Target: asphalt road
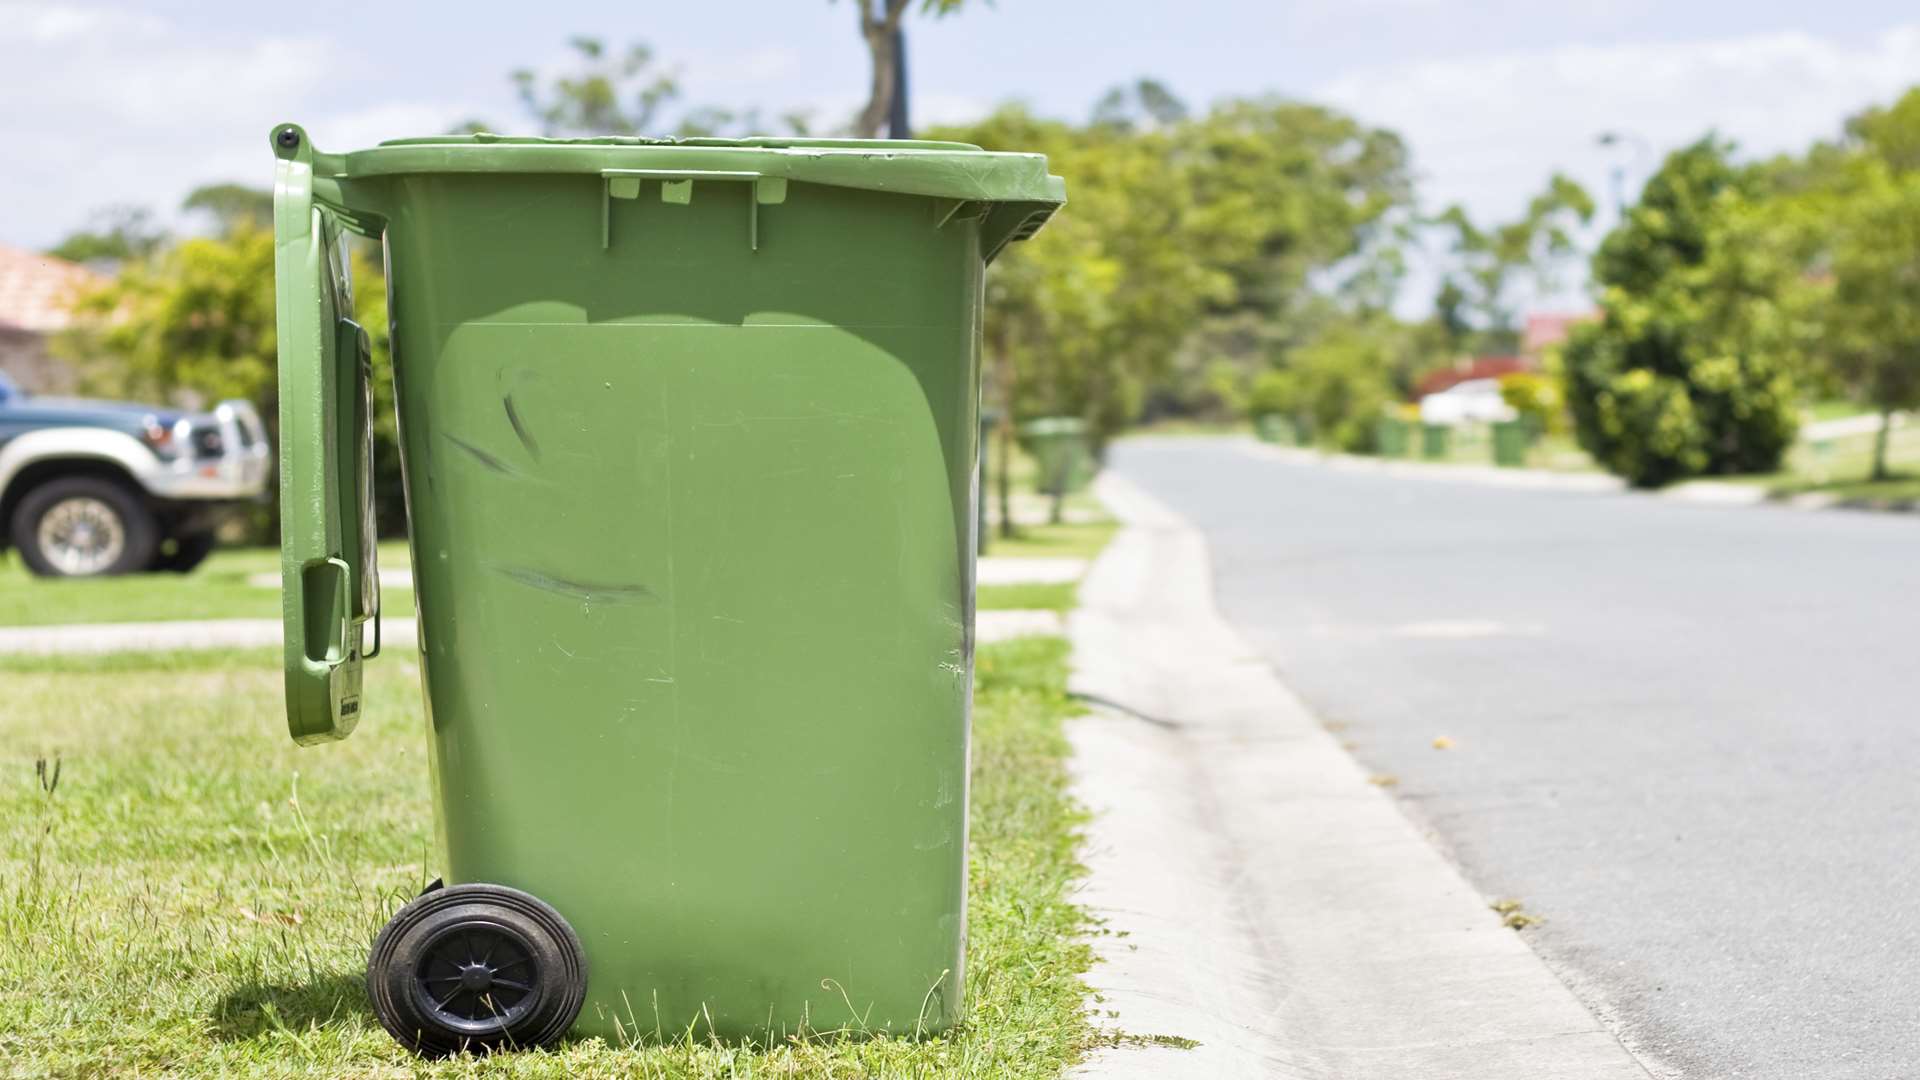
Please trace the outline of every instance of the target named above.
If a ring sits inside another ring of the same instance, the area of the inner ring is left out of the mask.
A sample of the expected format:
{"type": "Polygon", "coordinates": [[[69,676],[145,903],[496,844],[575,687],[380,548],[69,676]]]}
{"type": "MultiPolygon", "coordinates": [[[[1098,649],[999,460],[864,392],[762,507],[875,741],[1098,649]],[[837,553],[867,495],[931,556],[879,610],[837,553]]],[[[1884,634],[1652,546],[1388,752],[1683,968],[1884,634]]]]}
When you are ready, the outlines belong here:
{"type": "Polygon", "coordinates": [[[1227,440],[1128,441],[1114,448],[1110,465],[1192,521],[1208,537],[1220,610],[1371,769],[1397,777],[1396,794],[1488,898],[1513,898],[1547,921],[1524,933],[1549,964],[1658,1073],[1691,1077],[1920,1078],[1920,517],[1695,505],[1642,496],[1513,489],[1276,461],[1227,440]]]}

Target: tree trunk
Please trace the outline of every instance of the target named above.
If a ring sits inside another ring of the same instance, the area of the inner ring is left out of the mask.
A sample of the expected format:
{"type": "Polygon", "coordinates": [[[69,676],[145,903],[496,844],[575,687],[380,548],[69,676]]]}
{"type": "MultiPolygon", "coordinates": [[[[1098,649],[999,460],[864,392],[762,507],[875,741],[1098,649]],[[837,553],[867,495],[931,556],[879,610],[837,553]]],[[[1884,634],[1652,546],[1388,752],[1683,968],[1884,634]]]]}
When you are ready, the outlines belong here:
{"type": "Polygon", "coordinates": [[[1004,539],[1011,539],[1016,535],[1011,508],[1011,469],[1013,449],[1013,403],[1016,397],[1014,382],[1014,367],[1010,353],[1010,345],[1003,327],[996,324],[987,344],[993,368],[993,383],[999,394],[1001,407],[994,434],[999,446],[999,467],[994,472],[995,493],[999,511],[999,534],[1004,539]]]}
{"type": "Polygon", "coordinates": [[[859,138],[877,138],[888,121],[896,78],[896,32],[908,0],[880,0],[884,13],[876,18],[873,12],[874,0],[860,0],[858,7],[860,31],[870,56],[871,74],[869,99],[856,119],[853,134],[859,138]]]}
{"type": "Polygon", "coordinates": [[[1888,406],[1883,406],[1881,413],[1881,422],[1875,439],[1870,479],[1877,481],[1889,479],[1889,473],[1886,462],[1894,410],[1888,406]]]}
{"type": "Polygon", "coordinates": [[[997,494],[1000,516],[1000,534],[1003,539],[1013,539],[1016,535],[1011,505],[1011,486],[1010,469],[1013,451],[1013,435],[1014,427],[1010,406],[1012,394],[1003,394],[1003,407],[997,426],[997,434],[1000,447],[1000,467],[996,474],[997,494]]]}

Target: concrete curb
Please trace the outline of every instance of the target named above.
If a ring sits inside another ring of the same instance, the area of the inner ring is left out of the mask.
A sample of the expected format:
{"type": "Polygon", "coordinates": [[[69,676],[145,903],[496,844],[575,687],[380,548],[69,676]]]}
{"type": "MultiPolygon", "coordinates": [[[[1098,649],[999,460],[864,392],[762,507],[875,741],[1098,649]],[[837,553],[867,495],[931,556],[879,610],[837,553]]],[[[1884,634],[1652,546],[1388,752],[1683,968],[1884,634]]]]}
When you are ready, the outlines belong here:
{"type": "Polygon", "coordinates": [[[1843,511],[1891,513],[1920,513],[1920,502],[1853,499],[1817,492],[1775,498],[1760,485],[1714,480],[1691,480],[1655,491],[1639,491],[1608,474],[1559,472],[1380,458],[1272,445],[1244,436],[1234,436],[1241,449],[1253,456],[1347,470],[1489,486],[1595,493],[1621,493],[1690,503],[1727,506],[1756,506],[1799,511],[1843,511]]]}
{"type": "Polygon", "coordinates": [[[1099,1021],[1131,1035],[1193,1038],[1196,1048],[1126,1045],[1097,1052],[1075,1075],[1100,1078],[1403,1077],[1425,1080],[1646,1080],[1648,1074],[1450,865],[1215,612],[1205,542],[1182,520],[1121,478],[1106,474],[1096,489],[1126,526],[1093,567],[1068,626],[1076,654],[1072,689],[1101,707],[1072,724],[1074,794],[1093,812],[1084,857],[1091,873],[1080,899],[1107,922],[1089,980],[1100,997],[1099,1021]]]}

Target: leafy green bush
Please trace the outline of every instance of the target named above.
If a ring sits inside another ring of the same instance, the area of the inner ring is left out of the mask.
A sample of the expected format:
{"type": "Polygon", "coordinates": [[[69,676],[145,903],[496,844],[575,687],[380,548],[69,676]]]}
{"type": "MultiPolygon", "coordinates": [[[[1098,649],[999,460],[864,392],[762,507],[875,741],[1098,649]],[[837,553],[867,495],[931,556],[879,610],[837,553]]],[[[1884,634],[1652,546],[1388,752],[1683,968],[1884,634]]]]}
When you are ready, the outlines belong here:
{"type": "MultiPolygon", "coordinates": [[[[211,403],[225,398],[245,398],[257,405],[278,447],[278,383],[273,234],[250,220],[239,220],[223,236],[191,238],[128,263],[118,276],[79,300],[76,325],[55,342],[57,350],[81,371],[83,390],[103,396],[211,403]]],[[[401,535],[405,526],[384,278],[376,248],[357,240],[351,251],[356,319],[367,329],[373,346],[375,495],[377,520],[384,535],[401,535]]],[[[277,543],[278,505],[269,500],[249,520],[252,541],[277,543]]]]}
{"type": "Polygon", "coordinates": [[[1557,433],[1566,430],[1567,416],[1562,383],[1554,377],[1538,372],[1514,372],[1500,377],[1499,384],[1501,398],[1538,433],[1557,433]]]}
{"type": "Polygon", "coordinates": [[[1566,396],[1579,442],[1601,465],[1637,486],[1658,486],[1693,475],[1776,470],[1797,429],[1795,374],[1802,363],[1810,324],[1800,304],[1806,267],[1796,244],[1804,231],[1776,219],[1760,201],[1761,181],[1755,171],[1730,164],[1730,146],[1710,139],[1671,154],[1623,225],[1606,239],[1595,261],[1595,274],[1606,287],[1603,321],[1576,328],[1562,353],[1566,396]]]}
{"type": "Polygon", "coordinates": [[[1321,444],[1351,452],[1371,452],[1375,447],[1377,423],[1386,408],[1395,400],[1388,343],[1361,327],[1340,324],[1328,329],[1316,340],[1287,354],[1285,367],[1263,373],[1254,380],[1249,395],[1250,410],[1256,414],[1275,413],[1304,424],[1321,444]]]}

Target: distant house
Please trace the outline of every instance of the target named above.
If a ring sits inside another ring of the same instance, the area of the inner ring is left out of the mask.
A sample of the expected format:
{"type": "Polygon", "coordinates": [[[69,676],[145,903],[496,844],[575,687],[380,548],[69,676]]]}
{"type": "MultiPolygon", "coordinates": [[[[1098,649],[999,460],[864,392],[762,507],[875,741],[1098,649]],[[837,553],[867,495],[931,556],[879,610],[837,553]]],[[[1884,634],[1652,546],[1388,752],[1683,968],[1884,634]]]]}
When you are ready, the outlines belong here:
{"type": "Polygon", "coordinates": [[[1566,341],[1574,327],[1587,322],[1597,321],[1601,316],[1597,310],[1572,313],[1533,314],[1527,317],[1522,335],[1521,355],[1537,366],[1544,361],[1547,350],[1566,341]]]}
{"type": "Polygon", "coordinates": [[[71,302],[82,292],[104,282],[104,277],[82,266],[50,256],[0,245],[0,367],[22,388],[31,392],[60,393],[72,390],[74,376],[68,367],[50,354],[47,343],[52,334],[69,326],[71,302]]]}
{"type": "Polygon", "coordinates": [[[1448,367],[1435,369],[1422,376],[1415,387],[1415,399],[1447,390],[1456,385],[1469,381],[1492,380],[1511,373],[1532,370],[1536,367],[1526,357],[1505,356],[1463,359],[1448,367]]]}

